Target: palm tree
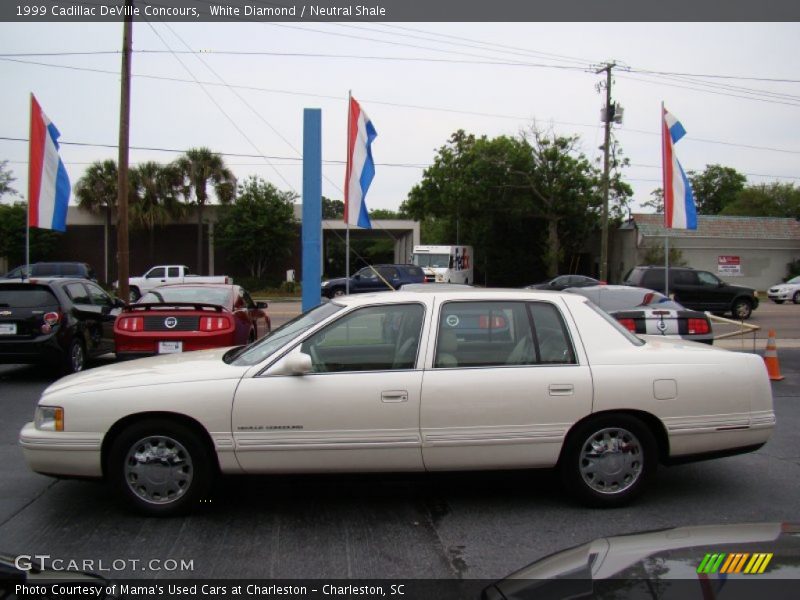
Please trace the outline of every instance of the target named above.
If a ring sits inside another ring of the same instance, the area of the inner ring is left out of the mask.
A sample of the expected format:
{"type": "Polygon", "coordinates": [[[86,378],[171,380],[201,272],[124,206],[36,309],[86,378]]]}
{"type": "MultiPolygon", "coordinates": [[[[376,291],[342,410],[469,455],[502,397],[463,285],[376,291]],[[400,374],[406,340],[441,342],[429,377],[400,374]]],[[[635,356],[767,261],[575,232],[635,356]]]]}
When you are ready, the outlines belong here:
{"type": "Polygon", "coordinates": [[[151,263],[154,259],[154,231],[156,227],[162,227],[173,219],[182,215],[185,207],[179,202],[179,197],[182,191],[182,176],[174,165],[163,165],[157,162],[149,161],[140,164],[130,171],[130,183],[131,195],[130,212],[131,222],[134,227],[139,227],[149,230],[149,251],[151,263]]]}
{"type": "Polygon", "coordinates": [[[203,246],[202,242],[203,232],[203,210],[208,201],[208,182],[212,184],[215,194],[221,203],[226,204],[233,200],[235,193],[235,178],[233,174],[225,165],[221,156],[204,147],[189,149],[185,155],[177,160],[176,164],[184,180],[184,195],[187,201],[197,206],[197,273],[203,273],[203,246]],[[191,200],[193,194],[194,200],[191,200]]]}
{"type": "Polygon", "coordinates": [[[116,206],[118,191],[118,172],[116,162],[111,160],[93,162],[87,169],[84,175],[77,183],[74,190],[79,206],[95,214],[105,212],[104,247],[104,270],[105,282],[109,281],[110,230],[112,221],[112,212],[116,206]]]}

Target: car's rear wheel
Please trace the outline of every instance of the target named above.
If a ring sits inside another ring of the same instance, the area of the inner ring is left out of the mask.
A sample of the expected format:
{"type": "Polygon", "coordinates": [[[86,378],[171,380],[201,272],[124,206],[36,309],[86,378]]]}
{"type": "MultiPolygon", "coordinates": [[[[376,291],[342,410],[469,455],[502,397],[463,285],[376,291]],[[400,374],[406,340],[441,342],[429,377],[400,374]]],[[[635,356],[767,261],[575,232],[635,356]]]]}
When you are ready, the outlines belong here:
{"type": "Polygon", "coordinates": [[[568,435],[565,448],[559,463],[562,479],[568,490],[580,501],[589,506],[609,508],[623,506],[641,494],[657,466],[657,444],[651,431],[637,418],[627,415],[607,415],[592,419],[578,426],[568,435]]]}
{"type": "Polygon", "coordinates": [[[182,423],[154,419],[135,423],[123,431],[113,442],[109,453],[108,468],[109,482],[123,502],[139,512],[153,516],[171,516],[185,512],[200,502],[208,493],[214,475],[213,458],[201,439],[193,430],[182,423]]]}
{"type": "Polygon", "coordinates": [[[800,292],[795,292],[793,296],[792,300],[794,304],[800,304],[800,292]]]}
{"type": "Polygon", "coordinates": [[[70,343],[65,357],[64,366],[64,373],[69,374],[76,373],[84,370],[86,363],[86,351],[83,342],[78,338],[74,338],[70,343]]]}
{"type": "Polygon", "coordinates": [[[741,298],[734,301],[731,311],[734,318],[736,319],[745,320],[749,319],[752,313],[752,304],[746,299],[741,298]]]}

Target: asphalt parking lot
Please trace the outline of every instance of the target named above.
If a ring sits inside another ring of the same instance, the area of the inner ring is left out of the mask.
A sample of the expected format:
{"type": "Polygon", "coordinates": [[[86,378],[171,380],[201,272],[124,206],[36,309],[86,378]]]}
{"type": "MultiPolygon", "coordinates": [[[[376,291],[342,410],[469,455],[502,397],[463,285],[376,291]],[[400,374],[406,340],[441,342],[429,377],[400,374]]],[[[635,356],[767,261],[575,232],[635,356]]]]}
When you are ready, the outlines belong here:
{"type": "MultiPolygon", "coordinates": [[[[29,472],[17,444],[17,432],[32,416],[37,398],[55,376],[34,367],[0,365],[0,554],[41,554],[66,560],[93,561],[94,567],[118,567],[106,577],[209,578],[499,578],[551,552],[602,536],[683,525],[800,520],[800,451],[796,440],[800,425],[800,306],[763,304],[752,321],[764,328],[757,335],[757,349],[762,349],[767,327],[777,329],[783,381],[772,383],[778,424],[772,440],[756,453],[659,470],[655,484],[636,505],[616,510],[590,510],[574,504],[563,492],[551,471],[409,475],[227,477],[219,483],[212,501],[184,519],[154,519],[135,516],[118,507],[101,483],[57,480],[29,472]],[[192,563],[186,570],[165,568],[180,560],[192,563]]],[[[298,310],[289,303],[271,303],[274,324],[287,320],[298,310]]]]}

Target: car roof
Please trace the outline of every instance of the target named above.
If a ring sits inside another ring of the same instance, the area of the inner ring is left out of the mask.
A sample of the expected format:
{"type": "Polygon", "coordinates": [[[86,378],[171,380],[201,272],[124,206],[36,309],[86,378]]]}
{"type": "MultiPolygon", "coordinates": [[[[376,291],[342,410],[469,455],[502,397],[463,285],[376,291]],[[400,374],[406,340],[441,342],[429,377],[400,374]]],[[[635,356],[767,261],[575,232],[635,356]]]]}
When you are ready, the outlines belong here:
{"type": "Polygon", "coordinates": [[[426,284],[425,289],[421,288],[410,291],[389,291],[373,293],[359,294],[338,297],[331,302],[347,306],[390,303],[417,300],[433,296],[446,300],[526,300],[537,299],[550,301],[559,298],[567,302],[579,302],[584,303],[588,300],[580,295],[548,290],[533,290],[514,288],[460,288],[450,287],[446,288],[446,284],[426,284]]]}
{"type": "Polygon", "coordinates": [[[197,288],[206,289],[210,288],[234,290],[232,288],[241,287],[236,284],[208,283],[196,282],[198,283],[174,283],[161,285],[152,289],[171,288],[197,288]]]}
{"type": "Polygon", "coordinates": [[[0,280],[0,285],[40,284],[46,284],[48,285],[54,283],[65,284],[77,282],[80,283],[86,283],[91,281],[84,278],[72,277],[51,277],[36,277],[23,279],[19,278],[0,280]]]}

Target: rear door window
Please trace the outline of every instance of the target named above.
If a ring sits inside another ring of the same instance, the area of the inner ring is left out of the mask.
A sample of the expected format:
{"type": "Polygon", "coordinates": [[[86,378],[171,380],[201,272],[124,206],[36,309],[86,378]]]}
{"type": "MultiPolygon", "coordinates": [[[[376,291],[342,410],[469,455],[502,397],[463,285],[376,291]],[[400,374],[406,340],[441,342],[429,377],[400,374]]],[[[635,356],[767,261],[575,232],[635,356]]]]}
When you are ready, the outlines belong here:
{"type": "Polygon", "coordinates": [[[65,287],[67,294],[75,304],[92,304],[89,294],[83,285],[79,283],[71,283],[65,287]]]}
{"type": "Polygon", "coordinates": [[[37,287],[13,288],[9,289],[4,286],[0,291],[0,307],[5,308],[27,308],[48,307],[57,306],[59,303],[51,291],[45,288],[37,287]]]}

